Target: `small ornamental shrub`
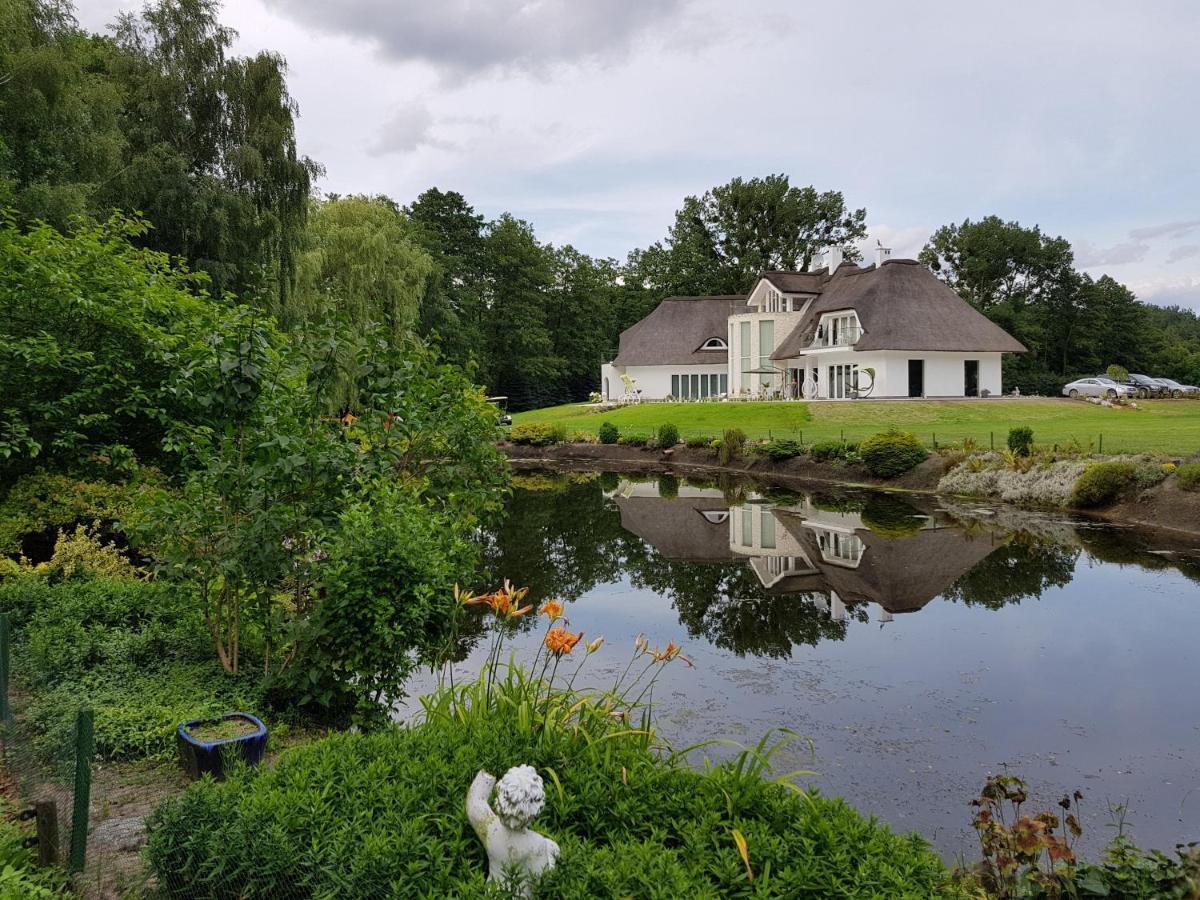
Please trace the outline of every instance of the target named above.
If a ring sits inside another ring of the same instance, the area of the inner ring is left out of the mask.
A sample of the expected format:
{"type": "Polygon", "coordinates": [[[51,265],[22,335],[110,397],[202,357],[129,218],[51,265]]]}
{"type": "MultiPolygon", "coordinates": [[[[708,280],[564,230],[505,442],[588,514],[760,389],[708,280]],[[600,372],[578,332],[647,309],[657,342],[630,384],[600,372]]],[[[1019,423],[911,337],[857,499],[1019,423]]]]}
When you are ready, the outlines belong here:
{"type": "Polygon", "coordinates": [[[755,452],[776,461],[781,461],[794,458],[803,455],[805,449],[798,441],[790,439],[773,439],[755,447],[755,452]]]}
{"type": "Polygon", "coordinates": [[[1010,451],[1019,456],[1028,457],[1031,453],[1033,442],[1033,430],[1027,426],[1020,426],[1010,429],[1008,434],[1007,445],[1010,451]]]}
{"type": "Polygon", "coordinates": [[[858,451],[869,471],[878,477],[890,478],[908,471],[924,461],[928,456],[928,452],[916,437],[910,433],[891,430],[872,435],[860,444],[858,451]]]}
{"type": "Polygon", "coordinates": [[[823,461],[831,461],[846,460],[857,457],[859,446],[854,443],[834,440],[818,441],[811,445],[807,452],[814,460],[823,461]]]}
{"type": "Polygon", "coordinates": [[[1186,463],[1178,466],[1175,473],[1180,488],[1189,491],[1200,491],[1200,463],[1186,463]]]}
{"type": "Polygon", "coordinates": [[[746,435],[739,428],[725,429],[718,448],[718,460],[722,465],[726,465],[741,456],[745,449],[746,435]]]}
{"type": "Polygon", "coordinates": [[[510,437],[511,443],[534,446],[547,446],[565,441],[565,426],[548,423],[523,423],[513,426],[510,437]]]}
{"type": "Polygon", "coordinates": [[[1072,490],[1071,505],[1082,508],[1092,508],[1107,505],[1116,500],[1124,490],[1136,480],[1136,468],[1132,463],[1111,461],[1090,464],[1077,479],[1072,490]]]}
{"type": "Polygon", "coordinates": [[[694,436],[686,439],[685,443],[688,448],[695,449],[711,449],[714,439],[709,436],[694,436]]]}
{"type": "Polygon", "coordinates": [[[610,421],[603,421],[598,430],[598,436],[601,443],[608,445],[616,444],[620,436],[619,428],[610,421]]]}
{"type": "Polygon", "coordinates": [[[598,443],[598,438],[589,432],[582,430],[576,430],[571,436],[571,442],[575,443],[594,444],[598,443]]]}
{"type": "Polygon", "coordinates": [[[621,435],[617,442],[619,445],[643,448],[647,447],[650,443],[650,439],[644,435],[621,435]]]}
{"type": "Polygon", "coordinates": [[[679,432],[677,426],[672,423],[663,423],[659,428],[657,434],[657,439],[658,447],[662,449],[669,449],[675,446],[679,441],[679,432]]]}

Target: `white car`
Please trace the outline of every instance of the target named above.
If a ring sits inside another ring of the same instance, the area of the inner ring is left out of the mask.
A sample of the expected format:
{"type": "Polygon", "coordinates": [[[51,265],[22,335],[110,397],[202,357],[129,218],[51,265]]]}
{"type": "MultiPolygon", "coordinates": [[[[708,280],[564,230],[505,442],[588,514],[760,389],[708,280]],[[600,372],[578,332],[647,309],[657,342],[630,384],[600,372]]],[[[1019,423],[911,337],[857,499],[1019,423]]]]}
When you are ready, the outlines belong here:
{"type": "Polygon", "coordinates": [[[1136,390],[1131,387],[1108,380],[1102,380],[1098,378],[1082,378],[1069,383],[1063,387],[1062,393],[1068,397],[1075,398],[1082,396],[1114,399],[1119,397],[1124,398],[1133,398],[1136,394],[1136,390]]]}

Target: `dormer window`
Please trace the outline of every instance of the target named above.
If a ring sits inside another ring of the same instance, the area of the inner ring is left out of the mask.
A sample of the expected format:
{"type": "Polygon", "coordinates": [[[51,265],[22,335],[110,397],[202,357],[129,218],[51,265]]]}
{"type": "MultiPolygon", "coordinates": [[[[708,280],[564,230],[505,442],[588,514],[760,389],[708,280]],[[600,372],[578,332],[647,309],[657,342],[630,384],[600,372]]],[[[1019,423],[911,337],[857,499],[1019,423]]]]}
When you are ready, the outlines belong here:
{"type": "Polygon", "coordinates": [[[711,337],[702,344],[699,349],[702,350],[728,350],[728,346],[726,341],[719,337],[711,337]]]}

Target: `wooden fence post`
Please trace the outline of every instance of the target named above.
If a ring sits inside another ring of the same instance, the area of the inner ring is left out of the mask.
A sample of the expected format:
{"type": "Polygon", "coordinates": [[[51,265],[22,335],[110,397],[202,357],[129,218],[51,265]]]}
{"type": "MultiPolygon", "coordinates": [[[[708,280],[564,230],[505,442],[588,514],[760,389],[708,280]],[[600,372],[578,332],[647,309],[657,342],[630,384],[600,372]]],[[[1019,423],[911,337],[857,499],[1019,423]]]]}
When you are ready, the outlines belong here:
{"type": "Polygon", "coordinates": [[[53,799],[35,802],[36,829],[39,864],[43,866],[53,866],[58,862],[59,848],[59,835],[57,805],[53,799]]]}

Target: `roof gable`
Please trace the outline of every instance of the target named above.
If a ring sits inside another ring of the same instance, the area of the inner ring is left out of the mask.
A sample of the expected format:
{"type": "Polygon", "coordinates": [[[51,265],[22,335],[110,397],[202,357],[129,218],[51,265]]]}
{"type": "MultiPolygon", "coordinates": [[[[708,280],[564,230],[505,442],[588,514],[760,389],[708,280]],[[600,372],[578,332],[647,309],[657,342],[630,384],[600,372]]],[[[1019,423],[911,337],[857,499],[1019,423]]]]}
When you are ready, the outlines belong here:
{"type": "Polygon", "coordinates": [[[923,266],[912,260],[892,259],[877,267],[860,268],[850,264],[841,265],[832,276],[826,276],[822,292],[803,318],[772,355],[772,359],[785,359],[800,355],[810,341],[820,318],[824,313],[853,310],[857,315],[864,334],[854,346],[856,350],[890,350],[988,352],[1023,352],[1026,348],[1005,331],[971,306],[923,266]]]}
{"type": "Polygon", "coordinates": [[[618,353],[612,364],[623,366],[638,365],[724,365],[727,361],[728,349],[704,350],[700,349],[711,337],[726,341],[729,315],[741,311],[746,295],[723,295],[712,297],[674,297],[664,300],[650,314],[621,333],[618,353]]]}

